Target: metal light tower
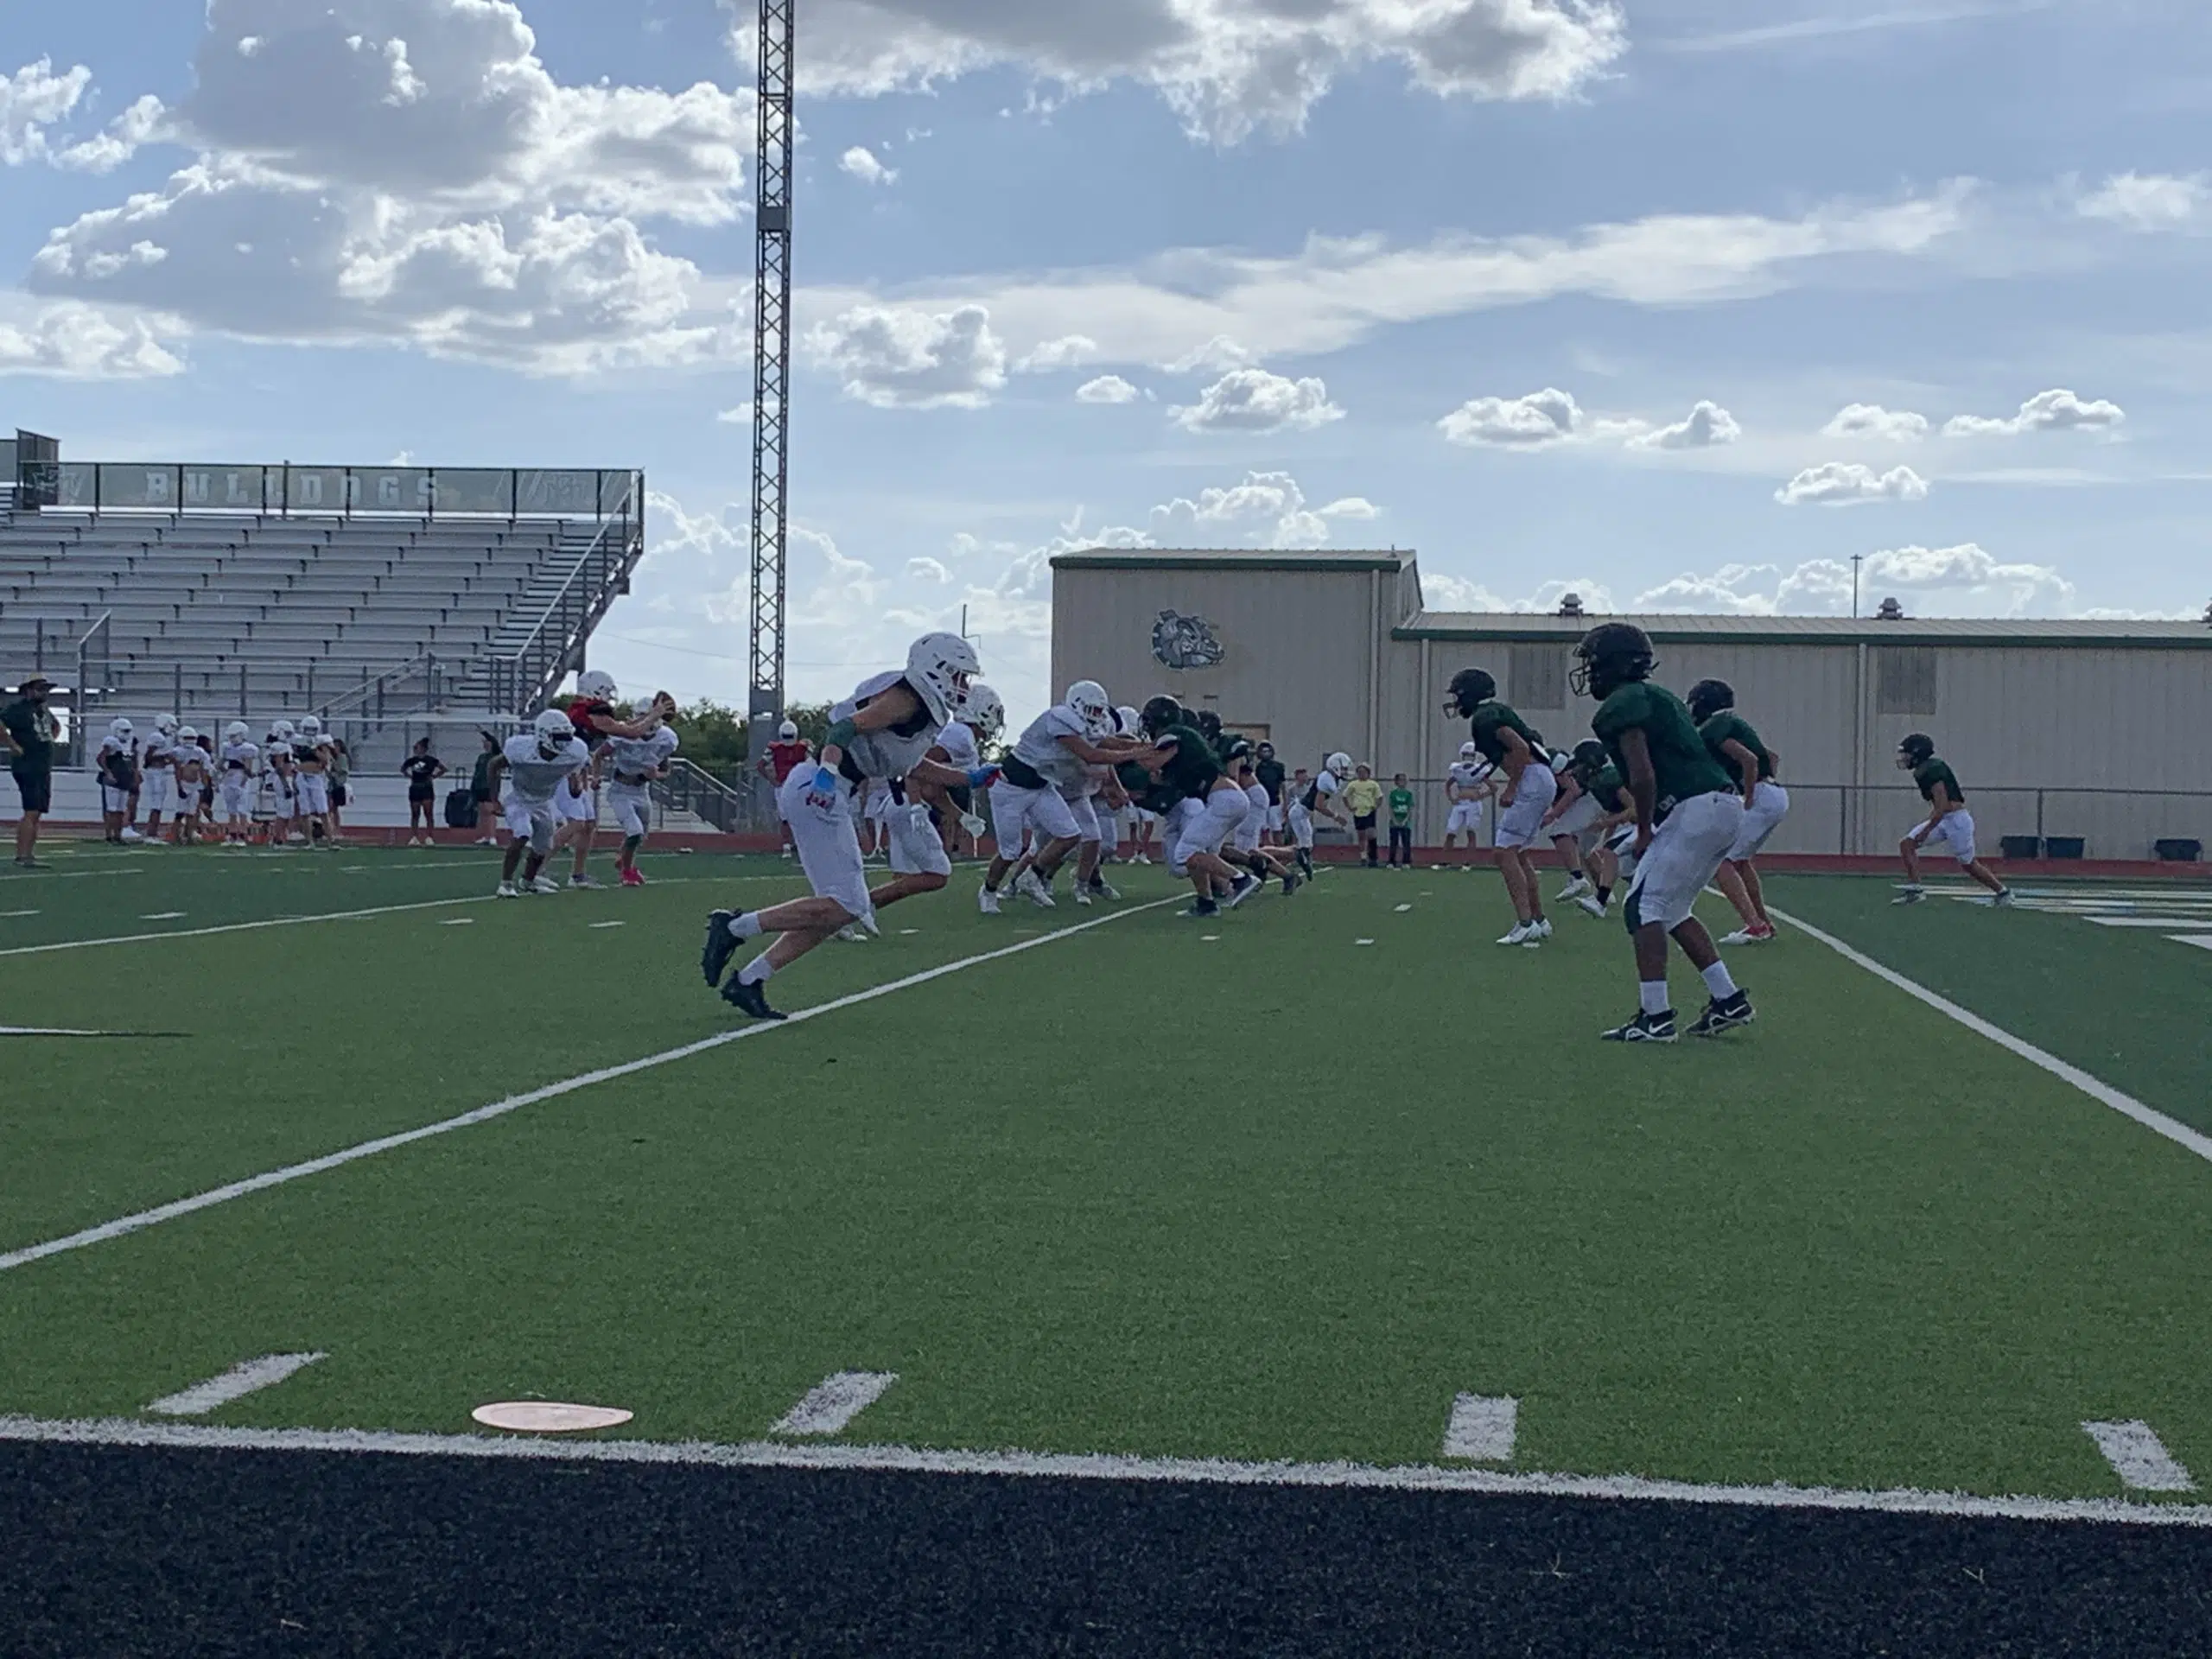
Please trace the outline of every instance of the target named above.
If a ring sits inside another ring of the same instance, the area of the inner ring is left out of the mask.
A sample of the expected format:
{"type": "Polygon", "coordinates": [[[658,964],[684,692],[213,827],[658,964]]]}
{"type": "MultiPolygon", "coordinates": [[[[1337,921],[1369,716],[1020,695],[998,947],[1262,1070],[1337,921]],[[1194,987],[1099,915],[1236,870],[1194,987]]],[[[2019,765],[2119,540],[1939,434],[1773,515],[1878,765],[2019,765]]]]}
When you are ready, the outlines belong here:
{"type": "Polygon", "coordinates": [[[791,211],[794,149],[794,0],[760,0],[757,168],[757,249],[755,291],[750,687],[753,753],[760,753],[786,708],[786,577],[791,211]]]}

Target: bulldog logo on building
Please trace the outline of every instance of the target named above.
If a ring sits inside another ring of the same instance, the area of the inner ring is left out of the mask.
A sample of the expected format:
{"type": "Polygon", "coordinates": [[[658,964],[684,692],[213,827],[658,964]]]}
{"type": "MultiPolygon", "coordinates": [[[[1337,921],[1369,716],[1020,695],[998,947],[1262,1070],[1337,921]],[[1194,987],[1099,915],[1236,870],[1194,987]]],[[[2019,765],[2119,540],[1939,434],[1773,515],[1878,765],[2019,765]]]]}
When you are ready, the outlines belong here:
{"type": "Polygon", "coordinates": [[[1218,666],[1226,652],[1211,622],[1199,616],[1185,616],[1172,609],[1161,612],[1153,631],[1152,649],[1156,660],[1170,670],[1185,671],[1218,666]]]}

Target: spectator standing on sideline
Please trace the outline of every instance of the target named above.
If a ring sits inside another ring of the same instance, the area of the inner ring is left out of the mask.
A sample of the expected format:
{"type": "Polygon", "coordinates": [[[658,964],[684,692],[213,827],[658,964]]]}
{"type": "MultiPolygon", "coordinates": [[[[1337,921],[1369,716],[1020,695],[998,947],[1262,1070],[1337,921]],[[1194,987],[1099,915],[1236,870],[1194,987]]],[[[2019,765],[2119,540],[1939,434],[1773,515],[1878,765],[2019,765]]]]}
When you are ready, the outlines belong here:
{"type": "MultiPolygon", "coordinates": [[[[785,719],[779,726],[777,740],[771,744],[760,768],[762,775],[769,779],[778,797],[792,772],[812,759],[812,750],[801,738],[796,722],[785,719]]],[[[780,823],[782,840],[781,855],[787,859],[794,855],[793,835],[787,822],[780,823]]]]}
{"type": "Polygon", "coordinates": [[[1352,813],[1355,841],[1364,840],[1366,866],[1378,868],[1380,850],[1376,833],[1379,807],[1384,792],[1381,785],[1374,779],[1370,766],[1362,762],[1356,766],[1356,777],[1344,787],[1344,800],[1352,813]]]}
{"type": "Polygon", "coordinates": [[[427,736],[416,741],[410,753],[399,769],[408,780],[408,801],[410,810],[410,847],[435,844],[435,782],[447,775],[448,769],[431,751],[431,739],[427,736]]]}
{"type": "Polygon", "coordinates": [[[1394,868],[1411,868],[1413,865],[1413,817],[1416,803],[1414,792],[1409,786],[1407,774],[1402,772],[1395,774],[1386,800],[1389,814],[1389,841],[1390,861],[1394,868]]]}
{"type": "Polygon", "coordinates": [[[344,740],[334,734],[329,739],[328,785],[329,798],[328,831],[330,839],[334,842],[342,836],[342,811],[350,801],[350,752],[344,740]]]}
{"type": "Polygon", "coordinates": [[[1281,845],[1287,827],[1285,791],[1288,773],[1271,742],[1262,742],[1258,746],[1255,773],[1261,786],[1266,791],[1268,804],[1262,835],[1262,845],[1281,845]]]}
{"type": "Polygon", "coordinates": [[[497,845],[496,831],[486,821],[486,811],[496,808],[498,791],[492,769],[502,753],[499,741],[488,732],[480,733],[481,751],[475,762],[471,782],[471,794],[474,810],[471,827],[486,830],[474,843],[480,846],[497,845]]]}
{"type": "Polygon", "coordinates": [[[29,870],[42,868],[35,860],[35,850],[42,816],[51,809],[51,774],[59,725],[47,704],[53,686],[42,675],[35,675],[22,683],[16,698],[0,711],[0,732],[3,732],[13,779],[21,798],[21,814],[16,836],[15,864],[29,870]]]}

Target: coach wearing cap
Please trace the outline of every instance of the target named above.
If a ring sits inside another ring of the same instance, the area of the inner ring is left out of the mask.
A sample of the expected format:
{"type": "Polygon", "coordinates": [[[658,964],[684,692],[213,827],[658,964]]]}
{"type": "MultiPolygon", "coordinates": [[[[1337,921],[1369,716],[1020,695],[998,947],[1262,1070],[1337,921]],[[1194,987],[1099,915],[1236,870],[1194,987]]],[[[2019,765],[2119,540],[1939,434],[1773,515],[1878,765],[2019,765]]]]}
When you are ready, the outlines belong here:
{"type": "Polygon", "coordinates": [[[4,736],[12,775],[21,798],[22,813],[16,833],[15,863],[22,868],[39,868],[34,855],[41,817],[51,808],[52,766],[59,725],[46,704],[53,686],[44,676],[35,675],[22,683],[16,699],[0,709],[0,736],[4,736]]]}

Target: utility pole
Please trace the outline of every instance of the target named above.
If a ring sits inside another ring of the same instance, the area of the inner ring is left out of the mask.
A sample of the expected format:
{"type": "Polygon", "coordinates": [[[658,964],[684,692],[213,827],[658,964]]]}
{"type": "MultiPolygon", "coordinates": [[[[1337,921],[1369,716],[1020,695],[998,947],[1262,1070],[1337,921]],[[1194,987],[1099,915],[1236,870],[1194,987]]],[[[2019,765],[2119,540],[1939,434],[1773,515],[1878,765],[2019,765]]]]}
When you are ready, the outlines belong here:
{"type": "Polygon", "coordinates": [[[1852,561],[1853,576],[1852,614],[1855,620],[1860,615],[1860,574],[1865,555],[1853,555],[1852,561]]]}
{"type": "Polygon", "coordinates": [[[752,753],[762,754],[786,708],[787,531],[792,170],[795,158],[794,95],[795,0],[760,0],[758,143],[756,161],[756,250],[749,709],[752,753]]]}

